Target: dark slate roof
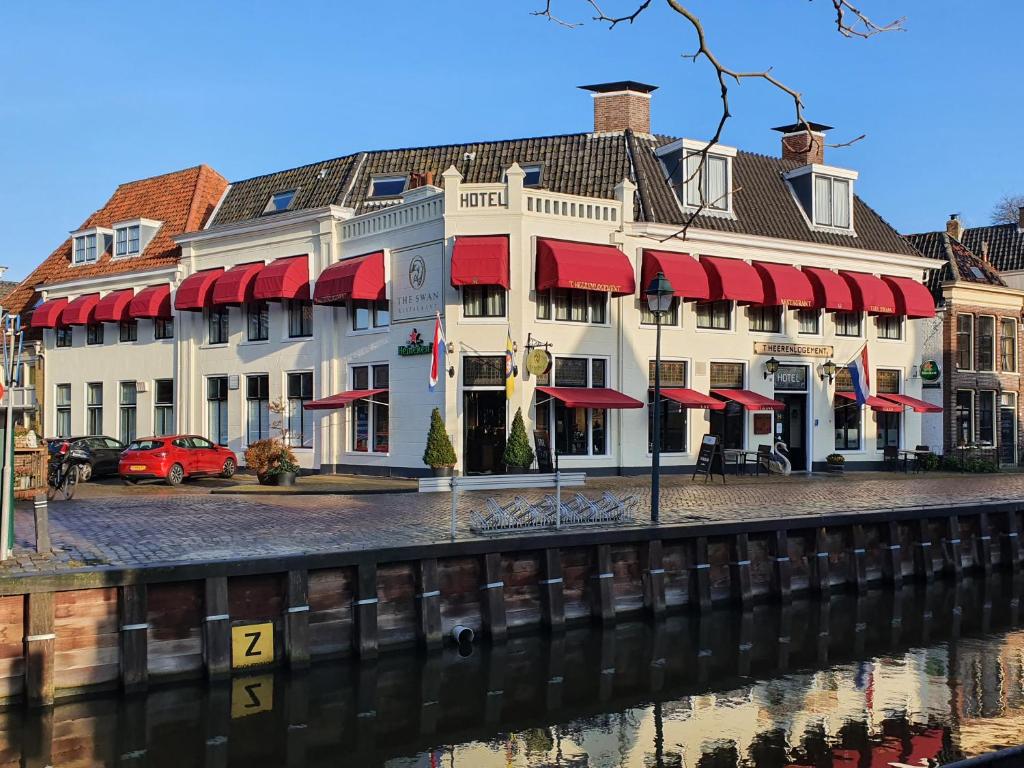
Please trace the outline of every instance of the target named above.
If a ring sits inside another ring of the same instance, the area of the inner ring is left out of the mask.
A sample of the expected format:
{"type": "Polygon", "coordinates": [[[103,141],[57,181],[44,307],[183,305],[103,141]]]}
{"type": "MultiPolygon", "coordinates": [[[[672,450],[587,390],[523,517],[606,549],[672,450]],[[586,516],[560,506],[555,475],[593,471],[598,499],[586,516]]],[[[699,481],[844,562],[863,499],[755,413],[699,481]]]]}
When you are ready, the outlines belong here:
{"type": "MultiPolygon", "coordinates": [[[[353,208],[358,214],[395,204],[396,200],[367,200],[371,178],[377,174],[433,173],[435,185],[441,185],[441,174],[452,165],[459,169],[467,183],[499,183],[510,164],[543,163],[543,188],[559,193],[613,199],[616,185],[627,178],[638,185],[635,207],[637,220],[682,225],[686,218],[665,178],[655,149],[676,139],[625,133],[577,134],[488,142],[365,152],[233,183],[210,226],[217,227],[259,218],[272,193],[297,188],[291,211],[333,204],[353,208]],[[476,155],[470,163],[463,160],[467,152],[476,155]]],[[[733,165],[734,184],[743,191],[734,197],[735,218],[702,215],[693,223],[693,229],[707,229],[915,256],[918,252],[862,200],[855,198],[854,217],[856,236],[816,231],[809,228],[782,174],[799,166],[795,162],[739,151],[733,165]]]]}
{"type": "Polygon", "coordinates": [[[906,236],[907,238],[923,256],[944,261],[942,268],[931,271],[927,278],[929,288],[936,299],[941,298],[941,284],[951,281],[1001,286],[1005,287],[1006,283],[993,265],[980,257],[963,243],[951,237],[945,232],[931,232],[906,236]]]}
{"type": "Polygon", "coordinates": [[[1004,272],[1024,269],[1024,234],[1016,224],[1000,224],[966,229],[962,241],[975,253],[981,253],[983,249],[982,243],[988,243],[988,260],[999,270],[1004,272]]]}

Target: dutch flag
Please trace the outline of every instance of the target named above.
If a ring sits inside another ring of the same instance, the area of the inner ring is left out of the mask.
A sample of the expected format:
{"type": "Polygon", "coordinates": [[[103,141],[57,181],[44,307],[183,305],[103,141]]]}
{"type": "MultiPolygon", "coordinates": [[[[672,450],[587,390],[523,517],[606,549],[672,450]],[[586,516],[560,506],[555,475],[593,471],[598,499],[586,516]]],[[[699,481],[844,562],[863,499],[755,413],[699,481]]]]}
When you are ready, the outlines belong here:
{"type": "Polygon", "coordinates": [[[867,344],[862,347],[860,354],[851,361],[848,365],[856,397],[856,401],[858,405],[865,405],[870,394],[870,380],[867,344]]]}
{"type": "Polygon", "coordinates": [[[429,387],[430,391],[434,391],[439,379],[440,375],[443,370],[443,358],[446,344],[440,318],[439,312],[437,312],[432,347],[432,359],[429,378],[429,387]]]}

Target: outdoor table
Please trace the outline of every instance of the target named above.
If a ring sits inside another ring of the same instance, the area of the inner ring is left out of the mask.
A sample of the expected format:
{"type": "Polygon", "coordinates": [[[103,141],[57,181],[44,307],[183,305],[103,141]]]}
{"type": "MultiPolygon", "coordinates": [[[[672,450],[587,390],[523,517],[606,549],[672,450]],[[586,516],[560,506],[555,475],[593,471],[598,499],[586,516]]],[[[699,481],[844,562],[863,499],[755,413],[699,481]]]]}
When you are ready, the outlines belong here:
{"type": "Polygon", "coordinates": [[[744,449],[723,449],[723,459],[726,464],[732,463],[735,467],[734,474],[746,474],[746,466],[750,463],[758,464],[758,452],[744,449]],[[753,462],[748,460],[753,456],[753,462]]]}
{"type": "Polygon", "coordinates": [[[930,450],[904,449],[900,449],[898,453],[903,461],[904,472],[908,474],[909,468],[909,462],[910,458],[918,458],[925,455],[929,455],[933,452],[930,450]]]}

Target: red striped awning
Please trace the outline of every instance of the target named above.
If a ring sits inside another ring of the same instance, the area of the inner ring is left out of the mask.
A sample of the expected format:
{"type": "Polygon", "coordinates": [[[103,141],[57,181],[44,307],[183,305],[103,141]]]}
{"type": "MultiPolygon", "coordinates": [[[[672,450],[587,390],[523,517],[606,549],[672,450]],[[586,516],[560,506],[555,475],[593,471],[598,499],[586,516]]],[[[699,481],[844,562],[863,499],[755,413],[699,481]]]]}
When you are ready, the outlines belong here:
{"type": "Polygon", "coordinates": [[[730,300],[745,304],[764,304],[764,291],[760,276],[753,266],[741,259],[701,256],[700,262],[707,274],[712,300],[730,300]]]}
{"type": "Polygon", "coordinates": [[[562,402],[568,408],[623,409],[643,408],[644,403],[615,390],[610,388],[557,387],[553,386],[538,386],[536,390],[562,402]]]}
{"type": "Polygon", "coordinates": [[[675,296],[685,300],[708,301],[711,295],[707,273],[701,266],[698,261],[688,254],[644,249],[643,254],[640,291],[642,296],[660,271],[669,280],[675,296]]]}
{"type": "Polygon", "coordinates": [[[168,319],[173,318],[170,297],[170,286],[165,284],[146,287],[133,298],[128,310],[130,316],[137,319],[168,319]]]}
{"type": "Polygon", "coordinates": [[[935,308],[935,301],[931,293],[926,286],[919,282],[910,278],[886,276],[883,275],[881,279],[889,286],[895,298],[897,313],[910,319],[934,317],[936,313],[935,308]]]}
{"type": "Polygon", "coordinates": [[[814,290],[808,277],[799,270],[789,265],[776,263],[754,262],[753,266],[760,276],[764,293],[764,304],[768,306],[785,306],[803,308],[810,308],[815,306],[814,290]]]}
{"type": "Polygon", "coordinates": [[[223,267],[216,268],[197,272],[183,280],[175,294],[174,306],[176,310],[195,311],[202,311],[209,305],[215,281],[224,273],[223,267]]]}
{"type": "Polygon", "coordinates": [[[839,274],[845,279],[850,288],[854,303],[854,310],[867,312],[871,314],[884,314],[889,315],[896,314],[896,302],[891,288],[883,280],[871,274],[843,271],[839,274]]]}
{"type": "Polygon", "coordinates": [[[67,305],[61,316],[61,323],[66,326],[87,325],[95,322],[95,311],[101,296],[97,293],[80,296],[67,305]]]}
{"type": "Polygon", "coordinates": [[[262,262],[254,262],[234,266],[218,277],[214,284],[212,294],[212,304],[216,306],[223,306],[240,305],[253,299],[253,292],[257,276],[266,265],[262,262]]]}
{"type": "Polygon", "coordinates": [[[633,294],[636,289],[633,267],[623,252],[615,246],[542,238],[537,239],[536,289],[542,291],[554,288],[586,290],[610,293],[614,296],[633,294]]]}
{"type": "Polygon", "coordinates": [[[68,304],[68,298],[59,298],[50,300],[44,302],[34,309],[31,319],[31,327],[36,328],[55,328],[62,325],[61,320],[62,313],[68,304]]]}
{"type": "Polygon", "coordinates": [[[781,410],[785,408],[785,404],[749,390],[739,389],[712,389],[711,394],[721,398],[739,403],[748,411],[781,410]]]}
{"type": "MultiPolygon", "coordinates": [[[[884,412],[898,413],[902,411],[902,407],[894,403],[876,396],[868,396],[866,399],[866,404],[875,411],[884,412]]],[[[856,402],[856,397],[855,393],[849,392],[836,392],[834,396],[847,400],[856,402]]]]}
{"type": "Polygon", "coordinates": [[[342,303],[350,299],[361,300],[382,300],[386,299],[384,260],[384,251],[377,251],[372,253],[344,260],[330,266],[322,272],[316,282],[313,297],[314,303],[330,305],[342,303]]]}
{"type": "Polygon", "coordinates": [[[274,301],[289,300],[306,301],[310,299],[308,257],[304,255],[275,259],[258,273],[253,291],[253,299],[261,301],[274,301]]]}
{"type": "Polygon", "coordinates": [[[720,400],[716,399],[704,394],[688,388],[670,388],[661,390],[661,394],[666,398],[674,401],[682,405],[687,408],[697,408],[713,410],[721,410],[725,408],[725,403],[720,400]]]}
{"type": "Polygon", "coordinates": [[[850,287],[840,275],[828,269],[811,267],[803,267],[802,272],[808,279],[811,284],[814,296],[814,306],[831,311],[852,311],[854,307],[854,302],[850,287]]]}
{"type": "Polygon", "coordinates": [[[906,407],[918,413],[940,413],[944,411],[942,407],[907,395],[891,393],[880,394],[881,398],[906,407]]]}
{"type": "Polygon", "coordinates": [[[510,286],[509,251],[509,240],[507,235],[489,235],[487,236],[461,236],[456,238],[453,251],[451,269],[451,284],[456,287],[466,285],[488,285],[501,286],[508,290],[510,286]]]}
{"type": "Polygon", "coordinates": [[[127,289],[108,293],[98,303],[95,310],[95,321],[99,323],[118,323],[128,319],[128,308],[134,296],[134,289],[127,289]]]}
{"type": "Polygon", "coordinates": [[[340,409],[357,400],[365,398],[369,398],[382,393],[387,393],[389,389],[379,388],[378,389],[360,390],[354,390],[348,391],[305,403],[302,407],[307,410],[333,410],[340,409]]]}

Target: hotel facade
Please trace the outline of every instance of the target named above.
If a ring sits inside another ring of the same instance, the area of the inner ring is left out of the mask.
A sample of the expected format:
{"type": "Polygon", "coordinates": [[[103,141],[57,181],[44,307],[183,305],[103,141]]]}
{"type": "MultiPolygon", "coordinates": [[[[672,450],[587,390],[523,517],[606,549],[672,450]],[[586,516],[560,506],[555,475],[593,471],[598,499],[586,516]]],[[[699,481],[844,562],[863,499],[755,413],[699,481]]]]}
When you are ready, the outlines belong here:
{"type": "MultiPolygon", "coordinates": [[[[670,280],[677,298],[662,324],[662,466],[679,472],[693,466],[704,434],[717,434],[726,449],[787,443],[795,472],[820,468],[829,453],[843,453],[850,467],[878,465],[886,447],[914,447],[921,439],[920,319],[934,317],[934,301],[922,281],[937,262],[923,257],[855,194],[858,173],[824,163],[824,125],[782,127],[781,159],[713,145],[701,164],[703,142],[651,134],[652,86],[625,82],[588,87],[594,102],[593,132],[487,143],[359,153],[230,184],[202,225],[175,235],[176,257],[155,267],[106,274],[102,265],[131,263],[120,244],[162,229],[155,217],[116,223],[103,232],[110,249],[93,246],[94,268],[80,278],[43,281],[33,287],[42,299],[30,324],[42,332],[48,370],[44,430],[49,435],[97,432],[122,439],[177,431],[204,435],[240,454],[256,439],[282,434],[307,470],[413,475],[429,472],[421,460],[432,409],[439,408],[456,450],[459,472],[501,472],[505,437],[520,407],[530,435],[554,447],[560,467],[595,474],[645,472],[650,466],[656,325],[642,293],[658,271],[670,280]],[[858,406],[845,368],[866,347],[873,388],[867,406],[858,406]],[[432,390],[428,384],[435,317],[442,318],[447,341],[443,375],[432,390]],[[509,337],[514,345],[514,392],[506,395],[505,350],[509,337]],[[118,399],[126,383],[135,394],[133,421],[118,399]]],[[[64,258],[75,262],[84,231],[73,234],[64,258]]]]}

